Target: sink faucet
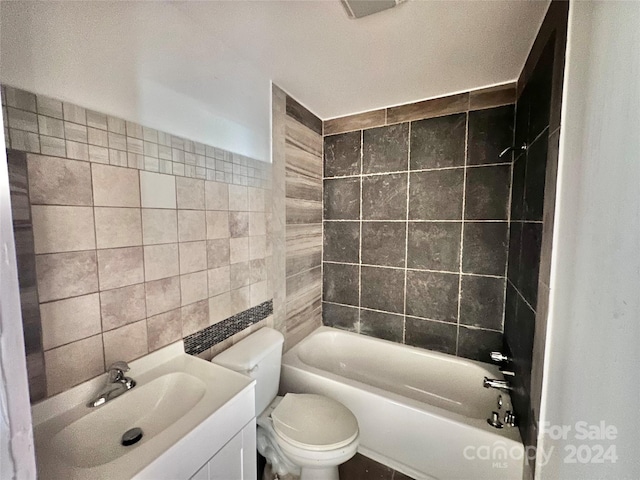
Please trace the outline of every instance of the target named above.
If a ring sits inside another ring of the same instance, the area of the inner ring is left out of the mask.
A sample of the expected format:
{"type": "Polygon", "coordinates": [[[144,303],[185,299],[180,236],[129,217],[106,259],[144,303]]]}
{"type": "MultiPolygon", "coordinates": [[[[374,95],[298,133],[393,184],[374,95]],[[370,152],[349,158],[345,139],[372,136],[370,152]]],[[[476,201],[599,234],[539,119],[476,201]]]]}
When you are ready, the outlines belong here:
{"type": "Polygon", "coordinates": [[[133,388],[136,384],[135,380],[125,376],[124,373],[130,370],[127,363],[123,361],[119,361],[112,364],[107,371],[108,375],[107,385],[99,395],[87,404],[89,408],[100,406],[133,388]]]}
{"type": "Polygon", "coordinates": [[[483,382],[483,388],[493,388],[505,390],[511,390],[512,388],[508,381],[504,380],[494,379],[490,379],[485,376],[483,382]]]}

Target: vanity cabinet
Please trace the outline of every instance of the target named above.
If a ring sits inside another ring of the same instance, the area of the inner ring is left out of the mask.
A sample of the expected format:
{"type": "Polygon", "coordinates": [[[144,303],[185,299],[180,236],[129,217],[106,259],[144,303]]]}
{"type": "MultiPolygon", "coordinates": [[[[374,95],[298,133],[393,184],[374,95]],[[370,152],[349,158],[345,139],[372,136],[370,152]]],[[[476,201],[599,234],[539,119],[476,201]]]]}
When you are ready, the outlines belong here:
{"type": "Polygon", "coordinates": [[[250,422],[215,454],[190,480],[253,480],[257,477],[256,466],[256,425],[255,420],[250,422]]]}

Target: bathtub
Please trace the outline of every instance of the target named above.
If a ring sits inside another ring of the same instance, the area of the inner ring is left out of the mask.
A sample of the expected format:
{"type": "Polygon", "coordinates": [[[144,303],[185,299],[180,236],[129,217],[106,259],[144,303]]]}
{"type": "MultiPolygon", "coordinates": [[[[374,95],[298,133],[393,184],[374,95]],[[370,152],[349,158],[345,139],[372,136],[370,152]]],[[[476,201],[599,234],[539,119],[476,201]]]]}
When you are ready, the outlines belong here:
{"type": "Polygon", "coordinates": [[[506,410],[512,409],[509,394],[482,387],[483,377],[503,378],[496,366],[326,327],[320,327],[285,354],[282,363],[281,392],[322,394],[340,401],[356,415],[360,430],[360,453],[416,479],[470,479],[523,479],[524,450],[517,428],[508,427],[497,429],[487,424],[487,419],[493,410],[498,410],[498,395],[502,396],[501,418],[506,410]]]}

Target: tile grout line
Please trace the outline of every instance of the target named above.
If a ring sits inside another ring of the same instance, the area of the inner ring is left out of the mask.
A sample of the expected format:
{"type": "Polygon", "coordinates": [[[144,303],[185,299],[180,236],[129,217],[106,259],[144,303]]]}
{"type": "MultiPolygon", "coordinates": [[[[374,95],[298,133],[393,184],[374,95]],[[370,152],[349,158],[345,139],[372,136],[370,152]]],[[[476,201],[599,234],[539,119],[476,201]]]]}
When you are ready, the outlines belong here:
{"type": "Polygon", "coordinates": [[[525,297],[523,293],[508,279],[507,279],[506,283],[511,285],[518,295],[525,303],[534,313],[537,313],[536,308],[533,307],[525,297]]]}
{"type": "MultiPolygon", "coordinates": [[[[149,332],[148,317],[149,319],[147,300],[147,287],[145,263],[144,233],[142,214],[143,210],[142,203],[142,181],[139,169],[137,175],[139,193],[140,211],[141,233],[142,244],[140,247],[142,251],[142,270],[144,289],[145,316],[144,316],[147,339],[147,354],[149,350],[149,332]]],[[[179,245],[176,240],[176,244],[179,250],[179,245]]],[[[176,231],[177,229],[177,217],[176,219],[176,231]]],[[[182,333],[182,324],[181,326],[181,335],[182,333]]]]}
{"type": "MultiPolygon", "coordinates": [[[[506,302],[508,282],[509,256],[510,257],[509,253],[511,248],[510,239],[511,241],[511,220],[512,212],[511,208],[513,200],[513,189],[515,170],[515,160],[513,152],[511,154],[510,182],[507,209],[507,258],[505,264],[504,276],[505,280],[504,285],[502,305],[502,320],[501,324],[503,335],[504,333],[506,318],[506,302]]],[[[515,136],[517,113],[517,102],[515,103],[513,113],[513,126],[512,145],[515,145],[515,136]]]]}
{"type": "MultiPolygon", "coordinates": [[[[352,308],[362,310],[375,312],[387,314],[389,315],[404,316],[402,313],[382,310],[372,308],[368,307],[362,307],[361,309],[357,306],[353,305],[340,303],[332,301],[325,301],[325,303],[339,306],[347,308],[352,308]]],[[[422,317],[414,315],[406,315],[406,317],[423,321],[439,323],[440,324],[455,325],[455,322],[449,322],[444,320],[440,320],[426,317],[422,317]]],[[[497,332],[501,332],[498,330],[488,328],[471,326],[466,325],[462,325],[461,328],[468,328],[474,330],[497,332]]]]}
{"type": "Polygon", "coordinates": [[[321,161],[322,174],[320,180],[320,188],[322,196],[322,203],[321,222],[320,229],[321,233],[320,256],[320,316],[321,326],[324,326],[324,310],[323,306],[324,294],[324,240],[325,236],[324,223],[325,200],[324,189],[325,165],[324,150],[325,139],[324,134],[324,121],[322,121],[322,129],[321,140],[322,142],[321,161]]]}
{"type": "Polygon", "coordinates": [[[460,322],[462,291],[463,265],[462,267],[463,259],[465,214],[466,204],[466,181],[467,175],[468,153],[469,121],[469,112],[467,112],[465,119],[465,151],[463,177],[462,211],[462,218],[460,238],[459,268],[458,291],[457,319],[456,326],[456,347],[455,352],[457,357],[459,354],[459,348],[460,322]]]}
{"type": "MultiPolygon", "coordinates": [[[[408,245],[409,227],[410,181],[411,174],[407,171],[406,203],[405,222],[405,246],[404,277],[403,300],[403,322],[402,343],[406,345],[406,325],[407,303],[407,293],[408,271],[408,245]]],[[[408,170],[410,170],[411,148],[411,140],[412,122],[409,122],[407,144],[408,142],[407,165],[408,170]]]]}
{"type": "MultiPolygon", "coordinates": [[[[508,223],[507,220],[494,219],[486,220],[472,220],[456,219],[450,220],[416,219],[409,219],[413,223],[508,223]]],[[[364,222],[377,223],[402,223],[407,221],[403,219],[399,220],[387,219],[368,219],[364,222]]],[[[356,222],[359,220],[353,219],[328,219],[323,222],[356,222]]],[[[514,223],[527,223],[540,224],[544,222],[540,221],[514,221],[514,223]]],[[[320,225],[317,223],[315,224],[305,224],[308,225],[320,225]]],[[[128,208],[126,207],[113,207],[116,208],[128,208]]]]}
{"type": "Polygon", "coordinates": [[[467,168],[481,168],[501,166],[506,166],[510,165],[510,162],[497,162],[493,163],[473,165],[469,165],[446,167],[415,169],[399,170],[379,172],[363,173],[360,175],[356,174],[352,175],[336,175],[328,177],[322,177],[326,180],[329,180],[347,178],[356,178],[362,176],[366,177],[373,176],[381,176],[385,175],[405,173],[409,172],[413,173],[438,171],[449,170],[459,170],[467,168]]]}
{"type": "MultiPolygon", "coordinates": [[[[460,275],[470,277],[492,278],[497,279],[503,279],[506,277],[499,275],[483,274],[466,272],[439,270],[415,268],[411,268],[407,267],[407,271],[425,272],[446,274],[455,275],[460,275]]],[[[385,265],[363,263],[362,266],[382,269],[399,270],[404,270],[405,267],[401,267],[385,265]]],[[[351,265],[356,266],[360,263],[335,261],[331,260],[328,260],[324,263],[343,265],[351,265]]]]}
{"type": "MultiPolygon", "coordinates": [[[[93,165],[89,162],[89,166],[91,181],[91,204],[92,212],[95,243],[95,250],[94,250],[96,258],[96,264],[98,280],[98,289],[96,293],[98,294],[98,302],[100,317],[100,327],[101,325],[100,337],[102,345],[103,363],[103,371],[106,371],[107,367],[106,362],[106,350],[104,342],[104,327],[102,315],[101,292],[101,288],[99,275],[98,252],[98,238],[95,211],[95,197],[93,185],[93,165]]],[[[45,365],[45,372],[46,370],[46,363],[45,365]]]]}
{"type": "Polygon", "coordinates": [[[357,333],[361,334],[361,307],[362,285],[362,246],[363,240],[362,236],[363,218],[363,192],[364,150],[364,129],[360,129],[360,164],[359,187],[360,191],[359,194],[359,227],[360,231],[359,238],[359,248],[358,271],[358,312],[357,333]]]}

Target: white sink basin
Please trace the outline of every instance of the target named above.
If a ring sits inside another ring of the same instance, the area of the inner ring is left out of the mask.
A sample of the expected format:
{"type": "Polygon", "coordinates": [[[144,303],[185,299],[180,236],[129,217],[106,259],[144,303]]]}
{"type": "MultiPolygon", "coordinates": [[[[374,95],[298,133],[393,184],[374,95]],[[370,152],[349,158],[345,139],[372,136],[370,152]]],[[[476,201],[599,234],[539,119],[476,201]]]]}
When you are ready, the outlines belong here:
{"type": "Polygon", "coordinates": [[[238,431],[255,416],[253,404],[253,388],[251,379],[205,361],[185,354],[176,348],[168,347],[164,352],[155,353],[131,364],[131,370],[126,374],[138,382],[133,389],[99,407],[90,408],[85,405],[95,392],[95,383],[99,390],[105,383],[104,377],[90,382],[93,388],[83,385],[34,406],[34,429],[39,479],[82,479],[177,478],[176,465],[181,461],[194,472],[216,452],[215,445],[228,439],[220,438],[220,433],[238,431]],[[134,427],[142,428],[143,438],[132,446],[122,446],[121,441],[123,433],[134,427]],[[184,457],[184,451],[188,452],[188,466],[184,457]],[[235,410],[231,417],[225,408],[235,410]]]}

